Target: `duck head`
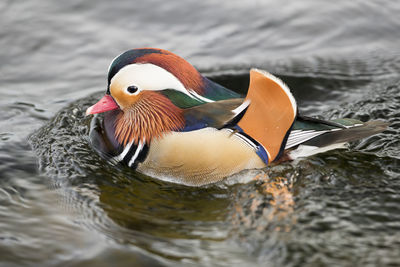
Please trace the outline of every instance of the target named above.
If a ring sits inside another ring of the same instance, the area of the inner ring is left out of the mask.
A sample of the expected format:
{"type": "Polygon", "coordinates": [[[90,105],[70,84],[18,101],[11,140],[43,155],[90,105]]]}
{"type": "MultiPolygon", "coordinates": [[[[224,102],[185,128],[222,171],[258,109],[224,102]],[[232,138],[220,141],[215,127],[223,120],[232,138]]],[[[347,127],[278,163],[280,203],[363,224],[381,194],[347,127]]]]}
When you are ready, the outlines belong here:
{"type": "Polygon", "coordinates": [[[182,58],[166,50],[151,48],[141,48],[129,50],[116,57],[110,65],[108,72],[108,83],[106,95],[97,103],[87,109],[86,114],[94,114],[114,110],[119,111],[114,123],[115,131],[115,137],[119,143],[124,145],[128,143],[149,142],[154,138],[160,137],[163,133],[178,130],[184,127],[184,118],[182,114],[182,109],[213,101],[205,96],[206,92],[212,85],[222,87],[205,78],[189,63],[182,58]]]}

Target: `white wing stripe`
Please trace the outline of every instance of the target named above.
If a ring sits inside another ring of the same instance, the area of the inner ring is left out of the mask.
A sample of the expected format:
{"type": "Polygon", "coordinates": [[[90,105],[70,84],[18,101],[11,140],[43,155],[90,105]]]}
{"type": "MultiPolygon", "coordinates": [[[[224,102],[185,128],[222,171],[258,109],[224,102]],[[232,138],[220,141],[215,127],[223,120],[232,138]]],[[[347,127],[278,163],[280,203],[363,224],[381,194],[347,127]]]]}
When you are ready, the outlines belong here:
{"type": "Polygon", "coordinates": [[[249,106],[250,102],[250,100],[245,100],[241,105],[236,108],[232,110],[232,112],[236,117],[239,114],[245,109],[249,106]]]}

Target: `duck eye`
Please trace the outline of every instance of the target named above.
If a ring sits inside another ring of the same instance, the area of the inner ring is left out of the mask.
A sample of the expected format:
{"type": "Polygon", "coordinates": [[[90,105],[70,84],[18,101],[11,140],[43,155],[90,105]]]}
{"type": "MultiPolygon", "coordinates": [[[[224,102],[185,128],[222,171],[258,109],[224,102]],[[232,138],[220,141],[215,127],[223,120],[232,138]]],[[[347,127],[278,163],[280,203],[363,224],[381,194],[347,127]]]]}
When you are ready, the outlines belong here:
{"type": "Polygon", "coordinates": [[[131,94],[133,94],[137,92],[138,91],[138,87],[133,85],[131,87],[130,85],[127,89],[127,91],[131,94]]]}

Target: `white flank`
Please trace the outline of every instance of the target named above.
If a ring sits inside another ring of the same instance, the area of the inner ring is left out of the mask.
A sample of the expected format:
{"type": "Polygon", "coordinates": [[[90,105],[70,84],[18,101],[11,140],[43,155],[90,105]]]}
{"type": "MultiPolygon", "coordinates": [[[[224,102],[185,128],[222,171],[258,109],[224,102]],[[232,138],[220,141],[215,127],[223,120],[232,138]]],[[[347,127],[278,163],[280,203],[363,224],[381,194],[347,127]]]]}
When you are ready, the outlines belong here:
{"type": "MultiPolygon", "coordinates": [[[[257,145],[250,140],[245,136],[240,133],[236,133],[233,135],[245,144],[251,147],[252,149],[257,150],[257,145]]],[[[266,153],[267,153],[268,159],[271,159],[270,153],[269,152],[263,145],[259,143],[258,145],[263,147],[266,153]]],[[[234,130],[230,129],[225,129],[232,133],[235,132],[234,130]]]]}
{"type": "Polygon", "coordinates": [[[239,133],[236,133],[233,135],[245,144],[249,146],[254,149],[257,149],[256,143],[255,145],[253,142],[243,135],[239,133]]]}

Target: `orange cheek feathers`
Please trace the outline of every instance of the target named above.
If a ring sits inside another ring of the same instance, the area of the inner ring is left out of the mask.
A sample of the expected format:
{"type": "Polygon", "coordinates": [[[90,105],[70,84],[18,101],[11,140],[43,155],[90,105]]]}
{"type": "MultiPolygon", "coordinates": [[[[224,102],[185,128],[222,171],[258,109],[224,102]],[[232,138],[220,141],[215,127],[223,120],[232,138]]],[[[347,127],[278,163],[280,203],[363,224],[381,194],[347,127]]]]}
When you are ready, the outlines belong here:
{"type": "Polygon", "coordinates": [[[184,126],[184,119],[182,114],[182,110],[172,104],[170,100],[158,93],[146,91],[141,93],[134,105],[127,107],[125,112],[120,114],[116,121],[116,139],[122,144],[126,144],[134,141],[136,145],[140,140],[143,141],[149,142],[154,138],[160,137],[165,133],[183,128],[184,126]]]}
{"type": "Polygon", "coordinates": [[[110,90],[111,94],[116,101],[123,110],[132,106],[140,99],[140,96],[138,95],[129,95],[124,89],[120,89],[124,87],[118,86],[120,84],[113,84],[110,88],[110,90]]]}

